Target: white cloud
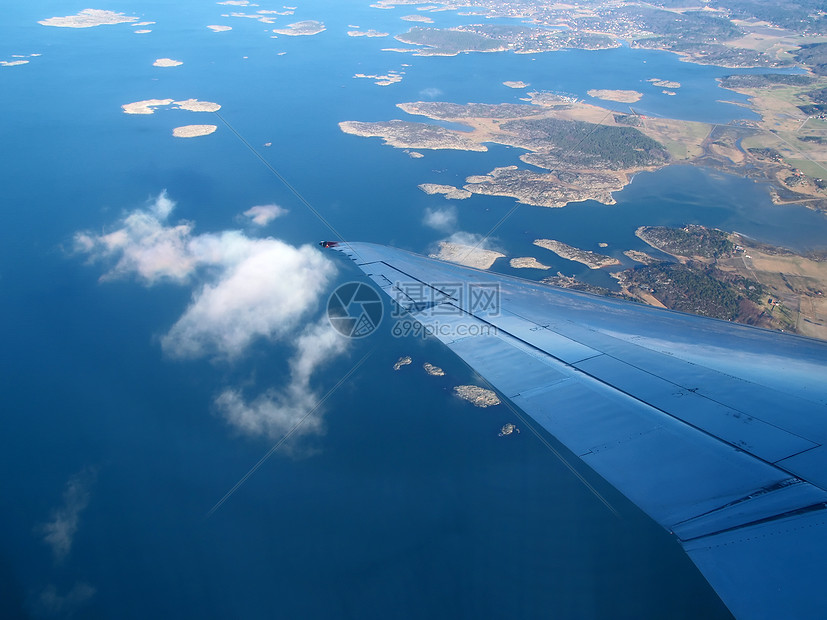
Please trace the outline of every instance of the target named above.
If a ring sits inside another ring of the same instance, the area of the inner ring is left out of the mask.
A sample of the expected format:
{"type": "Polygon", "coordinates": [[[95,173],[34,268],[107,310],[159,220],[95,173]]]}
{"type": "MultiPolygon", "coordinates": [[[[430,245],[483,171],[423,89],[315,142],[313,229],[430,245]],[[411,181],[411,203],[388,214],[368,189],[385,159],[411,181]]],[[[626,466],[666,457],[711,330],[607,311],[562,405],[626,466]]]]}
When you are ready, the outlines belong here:
{"type": "Polygon", "coordinates": [[[136,210],[123,219],[120,228],[108,234],[97,235],[87,232],[76,233],[74,240],[76,250],[90,255],[93,260],[117,259],[116,264],[101,279],[113,279],[133,274],[150,284],[166,279],[180,282],[186,280],[196,268],[198,261],[188,247],[193,228],[190,223],[183,222],[169,227],[164,222],[176,205],[163,191],[146,210],[136,210]]]}
{"type": "Polygon", "coordinates": [[[500,249],[495,245],[491,239],[475,233],[471,233],[463,231],[457,231],[443,241],[454,244],[475,247],[479,249],[495,251],[500,251],[500,249]]]}
{"type": "Polygon", "coordinates": [[[216,398],[215,402],[223,417],[233,426],[244,434],[269,436],[274,439],[281,436],[301,422],[296,432],[300,434],[321,431],[322,425],[320,409],[308,415],[319,402],[319,397],[311,388],[310,381],[315,370],[326,361],[345,350],[347,341],[324,320],[305,329],[296,342],[296,354],[290,362],[289,384],[279,392],[269,390],[247,403],[239,390],[227,389],[216,398]]]}
{"type": "Polygon", "coordinates": [[[253,206],[242,214],[248,217],[255,224],[259,226],[265,226],[278,217],[287,214],[289,210],[274,204],[262,205],[253,206]]]}
{"type": "MultiPolygon", "coordinates": [[[[280,392],[270,388],[249,403],[238,389],[226,388],[215,401],[218,409],[229,423],[246,434],[278,436],[296,424],[318,402],[310,381],[317,367],[345,350],[347,343],[325,320],[306,327],[306,322],[323,306],[322,297],[336,271],[333,261],[312,245],[294,246],[273,238],[252,238],[237,230],[195,235],[192,222],[167,223],[176,205],[163,191],[150,205],[127,214],[110,233],[98,235],[88,232],[75,234],[75,249],[96,261],[104,261],[112,265],[101,279],[134,277],[148,285],[161,281],[193,285],[192,301],[160,341],[164,351],[174,358],[217,356],[231,361],[242,355],[249,345],[260,339],[290,341],[296,347],[289,363],[289,374],[280,392]]],[[[256,223],[267,222],[285,211],[275,205],[256,206],[244,213],[256,223]]],[[[321,428],[320,412],[316,412],[303,423],[300,432],[318,432],[321,428]]],[[[71,519],[55,520],[52,537],[57,545],[61,531],[72,530],[71,519]]]]}
{"type": "Polygon", "coordinates": [[[116,263],[101,279],[110,279],[133,276],[150,285],[163,280],[179,283],[200,279],[190,305],[161,341],[165,352],[174,357],[196,357],[216,354],[231,358],[239,355],[257,338],[277,339],[288,336],[308,314],[319,306],[319,299],[335,272],[334,264],[313,246],[295,247],[273,238],[260,239],[250,238],[239,231],[195,235],[193,224],[184,222],[170,225],[166,221],[176,205],[163,191],[148,208],[134,211],[125,217],[114,232],[101,235],[84,232],[75,235],[75,248],[95,260],[116,263]]]}
{"type": "Polygon", "coordinates": [[[50,585],[43,589],[38,598],[37,603],[39,615],[54,616],[68,616],[72,615],[76,608],[89,600],[95,594],[96,590],[93,586],[83,582],[77,582],[70,591],[63,595],[59,594],[55,586],[50,585]]]}
{"type": "Polygon", "coordinates": [[[63,494],[63,505],[53,512],[51,520],[39,526],[38,530],[43,536],[43,540],[51,547],[56,560],[61,561],[67,556],[71,549],[79,524],[80,515],[87,506],[90,498],[90,488],[94,481],[95,475],[93,471],[86,470],[69,479],[63,494]]]}
{"type": "Polygon", "coordinates": [[[443,92],[438,88],[432,87],[422,89],[419,93],[420,96],[426,98],[433,99],[443,94],[443,92]]]}
{"type": "Polygon", "coordinates": [[[456,227],[457,221],[457,211],[455,207],[451,206],[444,208],[426,208],[423,223],[429,227],[442,232],[450,232],[456,227]]]}
{"type": "Polygon", "coordinates": [[[299,321],[317,306],[317,302],[334,271],[332,263],[313,247],[307,245],[297,248],[274,239],[250,240],[237,233],[229,232],[217,238],[218,252],[227,251],[226,246],[241,244],[240,252],[244,255],[239,262],[228,265],[225,272],[217,282],[206,284],[196,293],[191,304],[162,340],[163,350],[177,357],[195,357],[216,352],[232,357],[238,356],[256,337],[279,338],[295,329],[299,321]]]}

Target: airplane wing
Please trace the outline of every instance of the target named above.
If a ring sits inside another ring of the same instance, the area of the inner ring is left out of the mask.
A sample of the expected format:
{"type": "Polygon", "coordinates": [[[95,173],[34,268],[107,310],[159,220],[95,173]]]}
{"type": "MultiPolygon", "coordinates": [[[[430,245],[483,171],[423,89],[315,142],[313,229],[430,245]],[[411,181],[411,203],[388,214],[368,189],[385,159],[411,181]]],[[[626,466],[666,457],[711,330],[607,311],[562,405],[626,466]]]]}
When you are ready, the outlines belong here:
{"type": "Polygon", "coordinates": [[[509,400],[672,534],[737,618],[827,617],[827,590],[824,586],[827,542],[827,343],[785,334],[544,285],[442,262],[393,248],[364,243],[340,244],[335,249],[346,255],[411,318],[422,324],[509,400]]]}

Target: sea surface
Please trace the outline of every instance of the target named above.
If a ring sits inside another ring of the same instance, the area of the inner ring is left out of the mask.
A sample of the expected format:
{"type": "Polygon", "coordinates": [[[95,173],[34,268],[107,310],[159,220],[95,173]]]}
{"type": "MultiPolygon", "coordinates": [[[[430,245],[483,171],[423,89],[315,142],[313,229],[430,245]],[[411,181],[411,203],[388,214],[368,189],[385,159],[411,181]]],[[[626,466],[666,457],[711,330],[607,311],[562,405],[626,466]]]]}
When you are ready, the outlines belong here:
{"type": "MultiPolygon", "coordinates": [[[[164,189],[177,204],[171,220],[191,222],[197,234],[237,229],[299,245],[341,235],[426,252],[453,231],[484,235],[514,206],[513,199],[477,196],[453,203],[417,190],[418,183],[462,184],[464,177],[519,162],[520,150],[494,145],[486,153],[426,152],[423,158],[339,131],[340,121],[406,118],[395,104],[406,101],[517,102],[526,93],[501,85],[507,79],[584,98],[591,87],[644,91],[637,112],[718,123],[753,117],[740,95],[720,89],[714,79],[733,70],[689,64],[670,54],[625,48],[532,55],[484,54],[429,58],[380,50],[401,45],[389,38],[347,37],[348,24],[399,34],[413,24],[398,19],[416,8],[376,9],[363,2],[296,1],[295,16],[279,16],[277,26],[307,18],[325,22],[326,32],[313,36],[271,38],[272,25],[220,14],[254,9],[200,2],[110,2],[100,6],[157,22],[140,36],[129,23],[82,29],[44,27],[36,21],[85,7],[45,0],[5,7],[0,27],[0,59],[39,52],[26,66],[0,68],[1,189],[0,282],[2,412],[0,416],[0,613],[1,617],[484,618],[728,617],[725,608],[672,539],[621,496],[559,449],[617,511],[616,517],[530,431],[500,439],[498,429],[514,418],[504,406],[479,409],[452,396],[452,386],[477,382],[474,373],[436,341],[392,338],[389,320],[374,334],[324,362],[311,383],[323,395],[365,355],[366,360],[323,406],[324,433],[303,435],[275,452],[212,515],[208,512],[273,446],[277,438],[241,434],[219,414],[213,400],[230,385],[252,394],[285,386],[292,343],[258,341],[239,359],[173,360],[163,354],[160,341],[191,301],[196,283],[144,285],[134,278],[101,279],[109,267],[73,250],[75,232],[111,232],[128,213],[144,207],[164,189]],[[123,115],[122,103],[166,97],[219,102],[223,121],[208,114],[167,110],[144,116],[123,115]],[[272,203],[290,210],[259,233],[238,218],[250,206],[272,203]],[[447,233],[423,226],[425,209],[456,209],[457,226],[447,233]],[[173,139],[172,127],[192,123],[217,123],[215,135],[187,140],[173,139]],[[381,74],[404,70],[403,82],[382,88],[354,73],[381,74]],[[682,82],[675,97],[666,96],[645,81],[654,77],[682,82]],[[56,554],[45,524],[56,522],[71,546],[56,554]],[[426,360],[445,369],[446,377],[429,377],[420,368],[426,360]],[[159,69],[151,64],[163,56],[184,61],[181,67],[159,69]],[[403,354],[414,361],[396,372],[391,366],[403,354]],[[207,24],[229,24],[233,31],[213,34],[207,24]]],[[[772,206],[762,185],[697,167],[675,166],[636,176],[611,207],[590,201],[556,209],[521,206],[496,230],[490,241],[510,256],[534,256],[557,270],[608,285],[608,278],[531,245],[537,235],[615,254],[645,247],[633,234],[638,225],[710,224],[797,249],[823,248],[827,220],[802,208],[772,206]]],[[[359,270],[335,258],[338,271],[330,286],[361,278],[359,270]]],[[[474,18],[430,12],[439,27],[473,22],[474,18]]],[[[500,261],[494,269],[524,276],[500,261]]]]}

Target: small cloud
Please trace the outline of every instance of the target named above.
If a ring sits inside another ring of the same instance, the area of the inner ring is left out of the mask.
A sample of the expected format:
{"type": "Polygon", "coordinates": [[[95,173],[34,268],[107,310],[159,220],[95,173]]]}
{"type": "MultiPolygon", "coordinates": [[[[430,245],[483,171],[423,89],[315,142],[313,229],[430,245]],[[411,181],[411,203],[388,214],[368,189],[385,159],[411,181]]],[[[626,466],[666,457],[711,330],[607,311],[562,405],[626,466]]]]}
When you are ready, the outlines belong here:
{"type": "Polygon", "coordinates": [[[450,236],[446,241],[458,245],[473,246],[482,249],[496,251],[500,249],[495,246],[491,239],[475,233],[471,233],[463,231],[457,231],[450,236]]]}
{"type": "MultiPolygon", "coordinates": [[[[250,238],[240,231],[225,231],[218,233],[194,234],[194,224],[186,222],[167,224],[176,203],[163,192],[146,208],[135,210],[122,219],[115,231],[101,235],[88,232],[77,233],[74,238],[75,251],[89,255],[91,260],[115,262],[101,280],[134,276],[149,285],[162,281],[184,284],[194,279],[200,281],[189,306],[161,341],[165,352],[174,357],[190,358],[216,354],[231,358],[239,356],[246,347],[258,338],[276,339],[289,336],[303,318],[318,307],[319,298],[336,270],[332,261],[311,245],[296,247],[272,238],[250,238]]],[[[251,208],[246,214],[254,218],[272,218],[285,211],[274,204],[251,208]]]]}
{"type": "Polygon", "coordinates": [[[63,505],[53,512],[51,520],[41,525],[37,529],[43,535],[43,539],[52,549],[56,561],[62,561],[70,552],[79,524],[80,515],[87,506],[90,498],[90,489],[96,477],[94,471],[86,470],[69,479],[63,494],[63,505]]]}
{"type": "Polygon", "coordinates": [[[457,211],[455,207],[451,206],[444,208],[426,208],[423,220],[423,224],[440,232],[449,232],[455,229],[457,222],[457,211]]]}
{"type": "Polygon", "coordinates": [[[278,217],[287,214],[289,210],[274,204],[260,205],[252,207],[242,214],[248,217],[256,226],[265,226],[278,217]]]}
{"type": "Polygon", "coordinates": [[[210,235],[198,240],[210,248],[199,248],[198,253],[215,254],[218,263],[224,265],[224,271],[216,280],[205,284],[196,292],[189,307],[162,339],[163,350],[174,357],[191,358],[214,354],[235,358],[257,338],[276,339],[288,336],[309,313],[318,307],[318,301],[335,271],[333,263],[311,245],[295,247],[275,239],[250,239],[235,231],[229,231],[216,236],[210,235]]]}
{"type": "Polygon", "coordinates": [[[92,260],[106,260],[117,259],[115,264],[101,279],[114,279],[133,274],[150,285],[160,280],[186,281],[197,265],[197,260],[188,247],[193,228],[190,223],[183,222],[169,227],[165,222],[175,206],[175,202],[168,198],[166,191],[162,191],[159,195],[147,208],[133,211],[120,222],[120,227],[111,233],[99,235],[88,232],[77,232],[74,237],[74,247],[77,252],[88,254],[92,260]]]}
{"type": "Polygon", "coordinates": [[[433,99],[443,94],[443,92],[438,88],[432,87],[427,88],[423,89],[419,92],[420,97],[431,99],[433,99]]]}
{"type": "Polygon", "coordinates": [[[77,608],[92,598],[96,592],[95,587],[83,582],[79,582],[74,585],[72,589],[64,595],[59,594],[55,586],[50,585],[43,589],[37,599],[36,604],[38,615],[47,616],[56,616],[67,617],[72,615],[77,608]]]}
{"type": "Polygon", "coordinates": [[[320,432],[322,427],[321,411],[312,411],[319,401],[319,396],[311,389],[310,380],[320,365],[346,350],[347,341],[341,336],[325,321],[320,321],[302,331],[296,342],[296,352],[290,362],[290,377],[288,385],[279,392],[268,390],[250,402],[246,401],[239,390],[227,389],[216,398],[215,404],[227,422],[243,433],[250,435],[263,435],[273,438],[278,438],[301,422],[298,433],[320,432]]]}

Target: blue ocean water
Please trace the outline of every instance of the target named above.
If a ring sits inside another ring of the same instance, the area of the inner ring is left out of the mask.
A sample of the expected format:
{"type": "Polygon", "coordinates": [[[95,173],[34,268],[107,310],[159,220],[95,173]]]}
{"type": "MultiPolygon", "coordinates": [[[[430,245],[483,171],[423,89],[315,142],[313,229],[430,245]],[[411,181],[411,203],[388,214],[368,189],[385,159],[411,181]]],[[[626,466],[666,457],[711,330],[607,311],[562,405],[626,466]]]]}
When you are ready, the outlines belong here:
{"type": "MultiPolygon", "coordinates": [[[[288,20],[321,19],[328,29],[317,36],[270,39],[269,26],[253,20],[219,17],[235,7],[201,3],[112,2],[105,7],[157,22],[149,35],[135,35],[127,24],[75,30],[39,26],[37,20],[70,12],[63,3],[42,1],[7,8],[0,30],[0,55],[41,53],[25,66],[0,68],[3,209],[0,230],[0,314],[2,321],[0,453],[4,482],[0,500],[0,614],[4,617],[217,617],[358,618],[482,617],[726,617],[726,610],[670,538],[609,487],[583,472],[622,516],[615,517],[529,431],[503,441],[496,432],[511,417],[503,408],[477,409],[452,397],[451,387],[475,381],[474,373],[435,342],[392,339],[387,326],[328,363],[313,385],[322,394],[367,353],[368,359],[325,407],[325,434],[303,438],[291,452],[275,454],[209,519],[206,513],[272,445],[267,439],[238,436],[216,412],[213,400],[222,389],[243,383],[251,393],[283,385],[290,345],[259,343],[237,361],[173,361],[163,355],[159,341],[190,301],[192,289],[173,285],[144,286],[132,280],[98,281],[105,268],[70,252],[74,232],[111,230],[118,220],[165,189],[178,204],[174,217],[194,222],[198,233],[239,227],[238,213],[253,205],[274,202],[291,210],[266,231],[291,244],[314,242],[331,234],[222,123],[210,137],[177,141],[169,135],[176,125],[209,121],[196,112],[125,116],[121,104],[149,98],[198,99],[222,103],[221,115],[344,236],[425,251],[444,235],[422,225],[424,209],[450,204],[415,188],[424,181],[459,185],[466,176],[517,162],[520,150],[494,146],[486,153],[428,152],[423,159],[338,131],[340,121],[404,118],[395,103],[430,98],[459,102],[517,101],[521,93],[502,86],[504,80],[525,80],[535,88],[584,95],[589,88],[634,88],[646,93],[636,108],[647,113],[718,122],[750,116],[746,109],[717,100],[744,100],[718,88],[714,78],[732,71],[683,63],[671,54],[626,49],[527,56],[509,55],[422,57],[380,51],[395,41],[345,36],[349,23],[399,34],[411,25],[398,19],[414,9],[377,10],[357,2],[303,2],[288,20]],[[86,487],[89,505],[79,511],[70,552],[56,561],[40,527],[64,504],[67,481],[78,474],[86,487]],[[405,70],[403,82],[383,88],[353,74],[405,70]],[[645,81],[652,76],[682,82],[678,95],[666,97],[645,81]],[[184,60],[181,67],[160,70],[150,65],[159,56],[184,60]],[[446,377],[429,377],[420,368],[426,360],[445,368],[446,377]],[[391,366],[400,355],[412,355],[414,363],[395,373],[391,366]],[[212,34],[206,24],[232,24],[233,31],[212,34]]],[[[774,207],[755,183],[694,168],[674,167],[639,176],[608,206],[587,202],[556,210],[521,206],[496,233],[494,241],[511,255],[534,255],[566,273],[582,274],[574,263],[536,254],[535,233],[585,247],[603,240],[613,253],[640,246],[633,233],[638,225],[702,222],[795,247],[816,247],[824,237],[824,221],[807,210],[774,207]]],[[[510,199],[477,196],[455,204],[460,229],[483,235],[513,206],[510,199]]],[[[449,12],[432,14],[438,25],[455,25],[467,19],[449,12]]],[[[336,283],[359,278],[356,268],[340,263],[336,283]]]]}

